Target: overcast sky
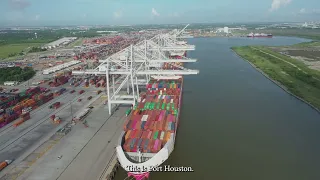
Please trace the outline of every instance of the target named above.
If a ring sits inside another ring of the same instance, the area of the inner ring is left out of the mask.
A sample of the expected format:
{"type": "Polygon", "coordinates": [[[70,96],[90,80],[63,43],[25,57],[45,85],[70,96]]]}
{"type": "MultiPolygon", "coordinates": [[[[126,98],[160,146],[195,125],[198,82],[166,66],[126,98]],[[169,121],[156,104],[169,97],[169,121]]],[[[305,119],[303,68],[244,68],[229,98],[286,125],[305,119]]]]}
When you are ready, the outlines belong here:
{"type": "Polygon", "coordinates": [[[137,24],[188,23],[245,22],[305,21],[320,20],[320,0],[0,0],[0,25],[94,25],[98,24],[109,25],[137,24]]]}

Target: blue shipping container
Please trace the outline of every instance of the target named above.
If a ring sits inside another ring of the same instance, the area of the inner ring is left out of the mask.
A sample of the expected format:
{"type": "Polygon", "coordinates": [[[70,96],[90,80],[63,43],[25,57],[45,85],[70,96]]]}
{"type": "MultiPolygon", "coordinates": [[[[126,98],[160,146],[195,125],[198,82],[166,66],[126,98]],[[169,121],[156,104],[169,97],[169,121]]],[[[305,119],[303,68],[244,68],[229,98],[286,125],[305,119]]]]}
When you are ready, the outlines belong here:
{"type": "Polygon", "coordinates": [[[146,139],[144,146],[144,149],[147,149],[149,141],[149,139],[146,139]]]}
{"type": "Polygon", "coordinates": [[[171,130],[175,131],[174,130],[175,128],[175,124],[173,122],[171,125],[171,130]]]}
{"type": "Polygon", "coordinates": [[[134,139],[132,139],[130,146],[131,150],[132,149],[135,143],[136,139],[135,137],[134,139]]]}
{"type": "Polygon", "coordinates": [[[142,139],[139,139],[137,146],[139,149],[140,145],[141,147],[142,139]]]}
{"type": "Polygon", "coordinates": [[[146,121],[143,121],[141,124],[141,129],[144,129],[144,127],[146,123],[146,121]]]}

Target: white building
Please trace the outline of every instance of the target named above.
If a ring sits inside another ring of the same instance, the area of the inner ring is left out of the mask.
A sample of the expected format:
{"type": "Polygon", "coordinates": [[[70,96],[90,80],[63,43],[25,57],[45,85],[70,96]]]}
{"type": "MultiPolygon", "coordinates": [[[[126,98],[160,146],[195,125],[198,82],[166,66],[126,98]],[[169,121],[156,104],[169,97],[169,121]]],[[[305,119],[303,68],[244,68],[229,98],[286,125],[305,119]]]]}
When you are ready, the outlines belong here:
{"type": "Polygon", "coordinates": [[[43,48],[48,49],[54,48],[58,47],[62,45],[66,45],[76,40],[78,38],[76,37],[64,37],[66,38],[62,38],[50,43],[43,46],[43,48]]]}
{"type": "Polygon", "coordinates": [[[228,34],[229,32],[229,28],[228,27],[224,27],[223,32],[228,34]]]}
{"type": "Polygon", "coordinates": [[[81,63],[81,61],[78,61],[75,60],[62,64],[46,69],[43,70],[43,74],[46,75],[56,72],[71,66],[81,63]]]}

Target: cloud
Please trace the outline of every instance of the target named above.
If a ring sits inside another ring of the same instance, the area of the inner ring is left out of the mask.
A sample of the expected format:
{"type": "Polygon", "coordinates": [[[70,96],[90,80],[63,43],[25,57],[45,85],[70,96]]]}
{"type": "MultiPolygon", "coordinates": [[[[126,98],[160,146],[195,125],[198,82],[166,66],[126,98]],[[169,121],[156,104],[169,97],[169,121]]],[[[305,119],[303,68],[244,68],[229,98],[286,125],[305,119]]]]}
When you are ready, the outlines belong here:
{"type": "Polygon", "coordinates": [[[15,10],[23,10],[32,4],[28,1],[26,0],[8,0],[9,2],[10,7],[15,10]]]}
{"type": "Polygon", "coordinates": [[[273,0],[271,6],[272,7],[268,10],[271,12],[274,11],[278,9],[282,6],[285,6],[291,3],[291,0],[273,0]]]}
{"type": "Polygon", "coordinates": [[[308,15],[306,14],[313,15],[320,14],[320,9],[314,9],[310,10],[303,8],[299,10],[298,14],[303,14],[308,15]]]}
{"type": "Polygon", "coordinates": [[[156,10],[155,8],[152,8],[152,15],[155,16],[160,16],[160,15],[156,10]]]}
{"type": "Polygon", "coordinates": [[[123,14],[122,11],[123,10],[120,10],[113,13],[113,14],[115,18],[121,18],[123,14]]]}
{"type": "Polygon", "coordinates": [[[306,9],[305,8],[301,8],[303,9],[300,9],[299,13],[304,14],[302,13],[306,13],[306,9]]]}
{"type": "Polygon", "coordinates": [[[35,18],[36,22],[37,21],[40,19],[40,15],[36,15],[35,18]]]}
{"type": "Polygon", "coordinates": [[[312,14],[320,14],[320,9],[314,9],[309,12],[312,14]]]}

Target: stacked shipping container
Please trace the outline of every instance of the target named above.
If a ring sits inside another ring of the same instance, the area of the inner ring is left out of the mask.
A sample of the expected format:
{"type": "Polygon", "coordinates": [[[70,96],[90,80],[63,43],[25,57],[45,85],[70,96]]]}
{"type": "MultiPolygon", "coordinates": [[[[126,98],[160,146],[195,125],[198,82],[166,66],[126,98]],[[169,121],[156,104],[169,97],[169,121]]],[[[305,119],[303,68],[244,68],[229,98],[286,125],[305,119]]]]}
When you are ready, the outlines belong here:
{"type": "Polygon", "coordinates": [[[16,127],[20,125],[24,122],[30,119],[30,112],[26,112],[28,113],[24,113],[20,115],[20,120],[14,123],[13,126],[16,127]]]}
{"type": "Polygon", "coordinates": [[[148,92],[140,94],[139,102],[132,111],[128,110],[128,117],[123,127],[126,132],[124,139],[123,149],[127,152],[136,152],[139,148],[141,152],[148,153],[157,153],[165,144],[170,138],[173,133],[175,133],[178,113],[180,105],[179,103],[179,99],[181,91],[181,79],[177,80],[151,80],[147,85],[148,92]]]}
{"type": "MultiPolygon", "coordinates": [[[[46,103],[54,98],[54,94],[49,92],[46,88],[34,87],[21,92],[21,93],[16,96],[6,99],[12,101],[6,102],[0,106],[4,110],[2,114],[0,114],[0,128],[4,126],[17,119],[22,113],[23,112],[28,112],[31,110],[33,110],[46,103]]],[[[63,87],[60,91],[59,89],[59,95],[66,90],[63,87]]]]}
{"type": "Polygon", "coordinates": [[[63,76],[65,75],[54,78],[54,81],[53,82],[49,82],[49,85],[52,87],[57,87],[59,86],[67,83],[69,79],[69,76],[63,76]]]}

